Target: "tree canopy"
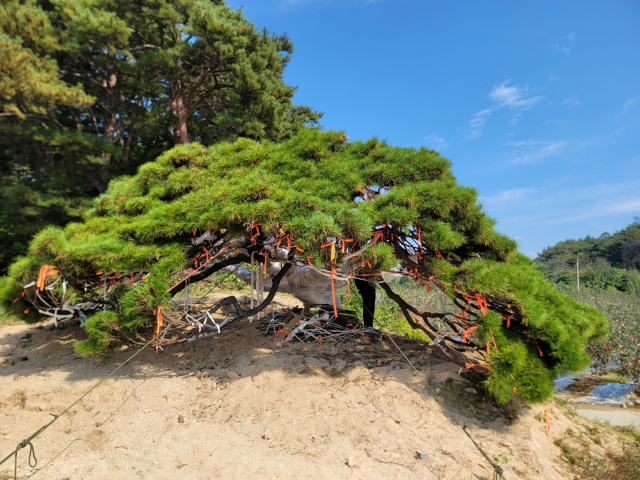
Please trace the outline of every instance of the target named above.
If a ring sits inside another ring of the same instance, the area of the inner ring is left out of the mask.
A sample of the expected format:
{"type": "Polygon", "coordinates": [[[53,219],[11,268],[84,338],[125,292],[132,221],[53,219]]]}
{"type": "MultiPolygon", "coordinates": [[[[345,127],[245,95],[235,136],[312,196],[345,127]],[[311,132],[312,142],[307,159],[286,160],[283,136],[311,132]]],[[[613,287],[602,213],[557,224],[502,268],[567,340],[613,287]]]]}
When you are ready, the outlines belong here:
{"type": "Polygon", "coordinates": [[[122,2],[107,0],[8,0],[0,3],[0,174],[0,274],[15,255],[25,252],[28,239],[46,224],[64,225],[71,220],[80,220],[92,197],[104,192],[111,178],[134,173],[138,167],[171,147],[194,140],[206,145],[240,137],[278,141],[290,137],[304,124],[317,122],[322,114],[291,102],[296,88],[283,83],[283,73],[294,47],[288,37],[258,30],[238,11],[231,10],[223,0],[137,0],[122,2]]]}
{"type": "Polygon", "coordinates": [[[23,288],[32,281],[47,282],[43,265],[56,267],[66,280],[64,294],[59,283],[54,290],[68,302],[99,301],[102,282],[111,277],[115,286],[109,293],[107,310],[93,314],[85,325],[90,338],[77,346],[81,354],[104,354],[126,335],[153,324],[156,313],[180,287],[169,279],[173,273],[193,268],[200,273],[191,277],[194,281],[225,263],[245,261],[253,251],[262,263],[273,256],[277,246],[287,246],[285,262],[310,265],[343,278],[366,275],[399,305],[410,325],[427,333],[442,352],[461,365],[484,374],[490,391],[503,402],[515,394],[535,402],[551,395],[555,374],[582,369],[590,363],[584,344],[605,337],[608,324],[602,313],[558,293],[526,257],[516,251],[516,242],[494,231],[494,221],[483,212],[474,189],[458,185],[450,169],[450,162],[431,149],[395,148],[374,138],[365,142],[348,142],[345,133],[304,128],[296,137],[279,143],[242,138],[209,146],[196,143],[178,146],[139,168],[138,173],[111,182],[107,191],[100,196],[84,222],[44,229],[31,242],[27,255],[16,260],[3,281],[0,294],[5,305],[35,320],[38,316],[23,288]],[[384,280],[387,272],[405,273],[428,288],[438,288],[460,307],[456,312],[419,311],[396,294],[384,280]],[[207,233],[213,239],[204,250],[192,240],[207,233]]]}

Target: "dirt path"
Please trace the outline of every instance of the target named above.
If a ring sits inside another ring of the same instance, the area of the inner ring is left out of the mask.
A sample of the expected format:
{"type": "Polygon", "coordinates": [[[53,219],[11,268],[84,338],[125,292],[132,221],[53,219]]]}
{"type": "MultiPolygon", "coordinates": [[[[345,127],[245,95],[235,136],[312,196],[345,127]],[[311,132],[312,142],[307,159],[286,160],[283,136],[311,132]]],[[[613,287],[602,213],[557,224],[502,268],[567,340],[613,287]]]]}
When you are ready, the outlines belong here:
{"type": "Polygon", "coordinates": [[[612,425],[623,426],[633,426],[640,432],[640,411],[636,410],[625,409],[617,407],[602,407],[598,408],[598,406],[576,406],[577,413],[591,420],[597,420],[601,422],[608,422],[612,425]]]}
{"type": "MultiPolygon", "coordinates": [[[[435,354],[428,355],[429,347],[421,342],[397,337],[400,346],[457,413],[451,417],[425,388],[424,377],[415,374],[389,340],[370,345],[363,341],[338,346],[294,344],[281,349],[258,332],[254,324],[245,323],[221,335],[170,349],[160,356],[146,350],[34,441],[39,466],[32,470],[27,465],[27,449],[19,453],[19,478],[50,479],[113,479],[150,478],[228,479],[269,478],[292,479],[318,478],[493,479],[493,470],[461,430],[461,424],[467,424],[473,436],[505,469],[505,479],[567,479],[567,470],[553,439],[547,437],[543,419],[544,405],[523,410],[513,424],[490,403],[484,402],[458,373],[458,369],[435,354]],[[416,459],[416,450],[430,454],[423,460],[416,459]]],[[[0,327],[0,456],[4,457],[23,440],[63,409],[131,354],[132,350],[118,351],[108,365],[78,358],[71,347],[85,335],[79,327],[51,331],[48,324],[37,328],[25,325],[0,327]]],[[[587,423],[583,420],[573,421],[561,408],[551,405],[552,436],[587,423]]],[[[13,461],[0,466],[0,480],[12,478],[13,461]]]]}

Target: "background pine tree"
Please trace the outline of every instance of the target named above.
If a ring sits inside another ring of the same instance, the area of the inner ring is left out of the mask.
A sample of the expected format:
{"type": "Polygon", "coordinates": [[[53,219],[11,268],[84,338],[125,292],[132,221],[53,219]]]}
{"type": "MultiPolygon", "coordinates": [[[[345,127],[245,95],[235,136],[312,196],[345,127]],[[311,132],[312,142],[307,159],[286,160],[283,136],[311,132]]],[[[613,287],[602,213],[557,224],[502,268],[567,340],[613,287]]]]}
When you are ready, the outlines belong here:
{"type": "Polygon", "coordinates": [[[237,11],[231,10],[222,0],[204,0],[169,2],[164,0],[136,0],[127,2],[64,0],[9,0],[0,4],[0,206],[0,274],[4,273],[11,259],[24,252],[31,236],[46,225],[63,225],[72,220],[80,220],[92,198],[105,191],[109,181],[121,174],[134,174],[137,168],[176,144],[196,140],[204,144],[244,137],[277,141],[290,137],[304,124],[317,122],[321,114],[305,106],[292,105],[295,88],[283,83],[283,73],[294,47],[288,37],[258,30],[237,11]]]}

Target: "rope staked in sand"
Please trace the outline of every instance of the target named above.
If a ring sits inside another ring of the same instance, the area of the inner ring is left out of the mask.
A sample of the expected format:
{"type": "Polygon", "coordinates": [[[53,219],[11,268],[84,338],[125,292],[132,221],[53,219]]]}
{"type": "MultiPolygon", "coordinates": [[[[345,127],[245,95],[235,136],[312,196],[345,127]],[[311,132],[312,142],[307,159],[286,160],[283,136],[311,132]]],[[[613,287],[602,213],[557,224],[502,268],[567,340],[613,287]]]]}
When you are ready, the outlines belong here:
{"type": "MultiPolygon", "coordinates": [[[[475,441],[467,430],[467,425],[463,425],[463,430],[483,456],[486,458],[494,470],[494,480],[502,480],[504,471],[499,465],[495,464],[475,441]]],[[[417,374],[424,377],[420,371],[415,366],[397,344],[389,334],[385,332],[387,336],[402,355],[417,374]]],[[[445,408],[451,415],[455,417],[455,414],[446,405],[443,400],[433,389],[425,379],[424,383],[437,400],[439,404],[445,408]]]]}
{"type": "MultiPolygon", "coordinates": [[[[446,405],[442,399],[429,384],[423,374],[415,366],[393,339],[389,333],[385,332],[387,336],[408,363],[418,375],[423,377],[424,383],[437,400],[439,404],[443,407],[454,417],[456,416],[446,405]]],[[[502,480],[504,471],[499,465],[495,464],[475,441],[466,429],[468,425],[463,425],[463,430],[483,456],[485,457],[492,467],[494,471],[494,480],[502,480]]]]}
{"type": "Polygon", "coordinates": [[[173,325],[170,322],[159,335],[154,335],[147,343],[142,346],[127,359],[110,373],[104,377],[63,411],[60,415],[51,414],[54,418],[48,423],[43,426],[29,437],[18,444],[16,449],[0,461],[0,466],[13,456],[14,458],[14,480],[17,480],[17,455],[20,450],[28,446],[30,447],[28,462],[31,468],[37,467],[37,459],[35,455],[35,450],[33,446],[32,441],[89,394],[104,382],[110,378],[125,365],[134,358],[142,351],[152,343],[161,335],[165,334],[168,329],[173,325]]]}

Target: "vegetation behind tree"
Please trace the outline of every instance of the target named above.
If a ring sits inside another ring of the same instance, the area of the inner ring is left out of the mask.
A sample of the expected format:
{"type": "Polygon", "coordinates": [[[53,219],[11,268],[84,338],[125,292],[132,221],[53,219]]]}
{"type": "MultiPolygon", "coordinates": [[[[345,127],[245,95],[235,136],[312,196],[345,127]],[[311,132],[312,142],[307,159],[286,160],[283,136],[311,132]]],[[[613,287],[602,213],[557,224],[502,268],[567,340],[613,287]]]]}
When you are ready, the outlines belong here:
{"type": "Polygon", "coordinates": [[[640,217],[635,217],[632,223],[625,228],[615,233],[604,232],[598,237],[587,236],[582,239],[575,240],[571,239],[559,242],[553,246],[545,248],[536,259],[536,263],[544,266],[547,272],[559,271],[568,268],[575,268],[576,258],[580,255],[581,262],[585,267],[608,268],[640,269],[640,217]]]}
{"type": "Polygon", "coordinates": [[[640,217],[635,217],[633,222],[625,228],[612,234],[605,232],[599,237],[587,237],[583,239],[562,241],[551,247],[546,248],[535,260],[535,264],[560,291],[581,302],[601,310],[609,318],[609,335],[606,341],[593,342],[586,349],[595,360],[594,367],[597,372],[606,373],[607,369],[616,368],[624,375],[632,379],[640,378],[640,217]],[[579,278],[580,288],[578,291],[578,280],[577,261],[579,261],[579,278]]]}

